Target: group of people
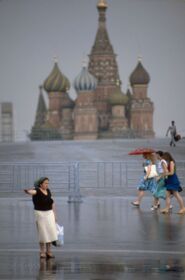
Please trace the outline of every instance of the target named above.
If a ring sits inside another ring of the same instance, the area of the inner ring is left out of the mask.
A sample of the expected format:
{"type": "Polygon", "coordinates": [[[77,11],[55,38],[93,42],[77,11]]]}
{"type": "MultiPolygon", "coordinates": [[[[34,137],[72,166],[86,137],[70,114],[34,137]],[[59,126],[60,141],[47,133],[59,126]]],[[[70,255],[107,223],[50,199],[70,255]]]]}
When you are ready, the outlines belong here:
{"type": "MultiPolygon", "coordinates": [[[[141,180],[138,186],[138,195],[136,200],[131,203],[136,207],[139,207],[141,203],[143,197],[146,191],[150,191],[153,196],[153,204],[150,210],[157,210],[160,206],[160,199],[166,199],[166,207],[160,211],[163,213],[169,213],[171,207],[171,197],[173,196],[176,198],[180,208],[178,214],[185,214],[185,208],[183,200],[180,194],[182,190],[179,180],[176,173],[176,163],[171,154],[167,152],[158,151],[154,153],[142,153],[145,160],[143,166],[144,172],[141,180]]],[[[49,179],[46,177],[42,177],[34,183],[34,187],[29,189],[24,189],[25,193],[31,195],[34,207],[34,211],[37,229],[39,238],[40,250],[40,258],[52,258],[54,257],[51,251],[51,247],[52,243],[56,242],[57,238],[56,219],[56,213],[55,206],[50,189],[48,188],[49,184],[49,179]]]]}
{"type": "Polygon", "coordinates": [[[159,209],[160,205],[160,199],[165,199],[166,203],[166,207],[163,209],[161,209],[161,213],[165,214],[170,212],[171,207],[172,209],[171,201],[171,197],[175,197],[179,205],[179,209],[178,214],[185,214],[185,208],[183,200],[180,194],[182,190],[178,177],[176,173],[176,164],[171,154],[167,152],[158,151],[154,153],[144,153],[143,156],[145,160],[143,165],[144,169],[144,173],[140,182],[138,186],[138,195],[136,200],[132,202],[132,205],[138,207],[140,206],[142,199],[146,191],[150,191],[153,196],[153,204],[151,210],[159,209]]]}

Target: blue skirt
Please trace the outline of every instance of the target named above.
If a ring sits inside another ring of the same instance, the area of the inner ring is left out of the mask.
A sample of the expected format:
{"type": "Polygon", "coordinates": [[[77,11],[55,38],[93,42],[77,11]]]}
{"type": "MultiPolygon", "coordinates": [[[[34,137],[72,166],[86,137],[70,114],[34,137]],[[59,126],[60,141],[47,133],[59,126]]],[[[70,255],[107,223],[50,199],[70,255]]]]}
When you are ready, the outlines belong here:
{"type": "Polygon", "coordinates": [[[167,177],[167,179],[165,179],[165,186],[167,190],[168,191],[172,191],[170,192],[176,191],[181,192],[182,190],[181,185],[180,187],[180,182],[175,172],[174,174],[167,177]]]}
{"type": "Polygon", "coordinates": [[[153,194],[156,191],[157,187],[157,182],[155,178],[145,179],[147,180],[143,179],[145,178],[143,177],[140,182],[137,188],[138,190],[149,191],[153,194]]]}
{"type": "Polygon", "coordinates": [[[166,199],[166,193],[165,180],[162,178],[158,180],[157,183],[157,187],[153,194],[155,198],[159,198],[166,199]]]}

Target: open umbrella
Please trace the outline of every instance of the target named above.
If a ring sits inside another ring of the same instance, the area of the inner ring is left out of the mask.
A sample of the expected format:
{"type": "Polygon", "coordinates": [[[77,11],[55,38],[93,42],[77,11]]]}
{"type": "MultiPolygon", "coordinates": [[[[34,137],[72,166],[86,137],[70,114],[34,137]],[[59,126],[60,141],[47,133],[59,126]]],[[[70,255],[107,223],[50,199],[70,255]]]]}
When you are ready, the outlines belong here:
{"type": "Polygon", "coordinates": [[[138,148],[128,153],[128,155],[137,155],[150,154],[155,152],[155,150],[151,148],[138,148]]]}

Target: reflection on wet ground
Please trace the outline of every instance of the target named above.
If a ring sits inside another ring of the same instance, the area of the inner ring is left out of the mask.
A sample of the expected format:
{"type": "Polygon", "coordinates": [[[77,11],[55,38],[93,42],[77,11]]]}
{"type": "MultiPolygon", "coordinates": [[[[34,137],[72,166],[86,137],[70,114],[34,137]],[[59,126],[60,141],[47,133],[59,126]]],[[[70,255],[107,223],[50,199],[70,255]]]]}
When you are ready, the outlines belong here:
{"type": "Polygon", "coordinates": [[[106,254],[73,254],[65,252],[60,254],[56,253],[56,258],[47,260],[41,259],[40,261],[36,253],[32,253],[18,252],[9,254],[7,253],[0,254],[0,279],[32,279],[45,280],[66,279],[99,280],[104,279],[108,280],[135,279],[143,279],[144,276],[147,279],[184,279],[185,275],[185,258],[161,257],[154,258],[150,255],[150,259],[143,255],[137,257],[124,254],[112,254],[114,255],[106,254]]]}
{"type": "Polygon", "coordinates": [[[44,279],[99,280],[144,279],[164,279],[168,280],[175,279],[185,279],[185,216],[180,216],[176,214],[178,209],[174,200],[173,204],[174,206],[171,215],[162,215],[159,211],[153,212],[150,211],[151,198],[148,197],[144,198],[143,203],[140,209],[134,208],[130,205],[131,198],[127,197],[85,198],[83,203],[77,204],[67,204],[67,199],[58,197],[55,199],[57,210],[58,222],[64,225],[65,233],[65,243],[63,247],[59,248],[53,247],[53,252],[56,258],[48,260],[39,260],[39,254],[37,236],[34,219],[32,203],[30,198],[19,197],[21,198],[0,198],[0,222],[1,226],[0,235],[0,279],[44,279]]]}

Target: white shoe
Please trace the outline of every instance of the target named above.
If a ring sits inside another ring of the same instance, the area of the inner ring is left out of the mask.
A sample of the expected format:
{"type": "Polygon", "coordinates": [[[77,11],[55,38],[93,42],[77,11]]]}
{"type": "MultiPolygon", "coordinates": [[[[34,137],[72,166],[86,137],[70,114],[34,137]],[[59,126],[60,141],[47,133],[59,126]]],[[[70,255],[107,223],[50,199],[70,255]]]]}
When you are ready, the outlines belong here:
{"type": "Polygon", "coordinates": [[[150,209],[152,211],[156,210],[160,207],[159,203],[158,205],[152,205],[150,209]]]}

